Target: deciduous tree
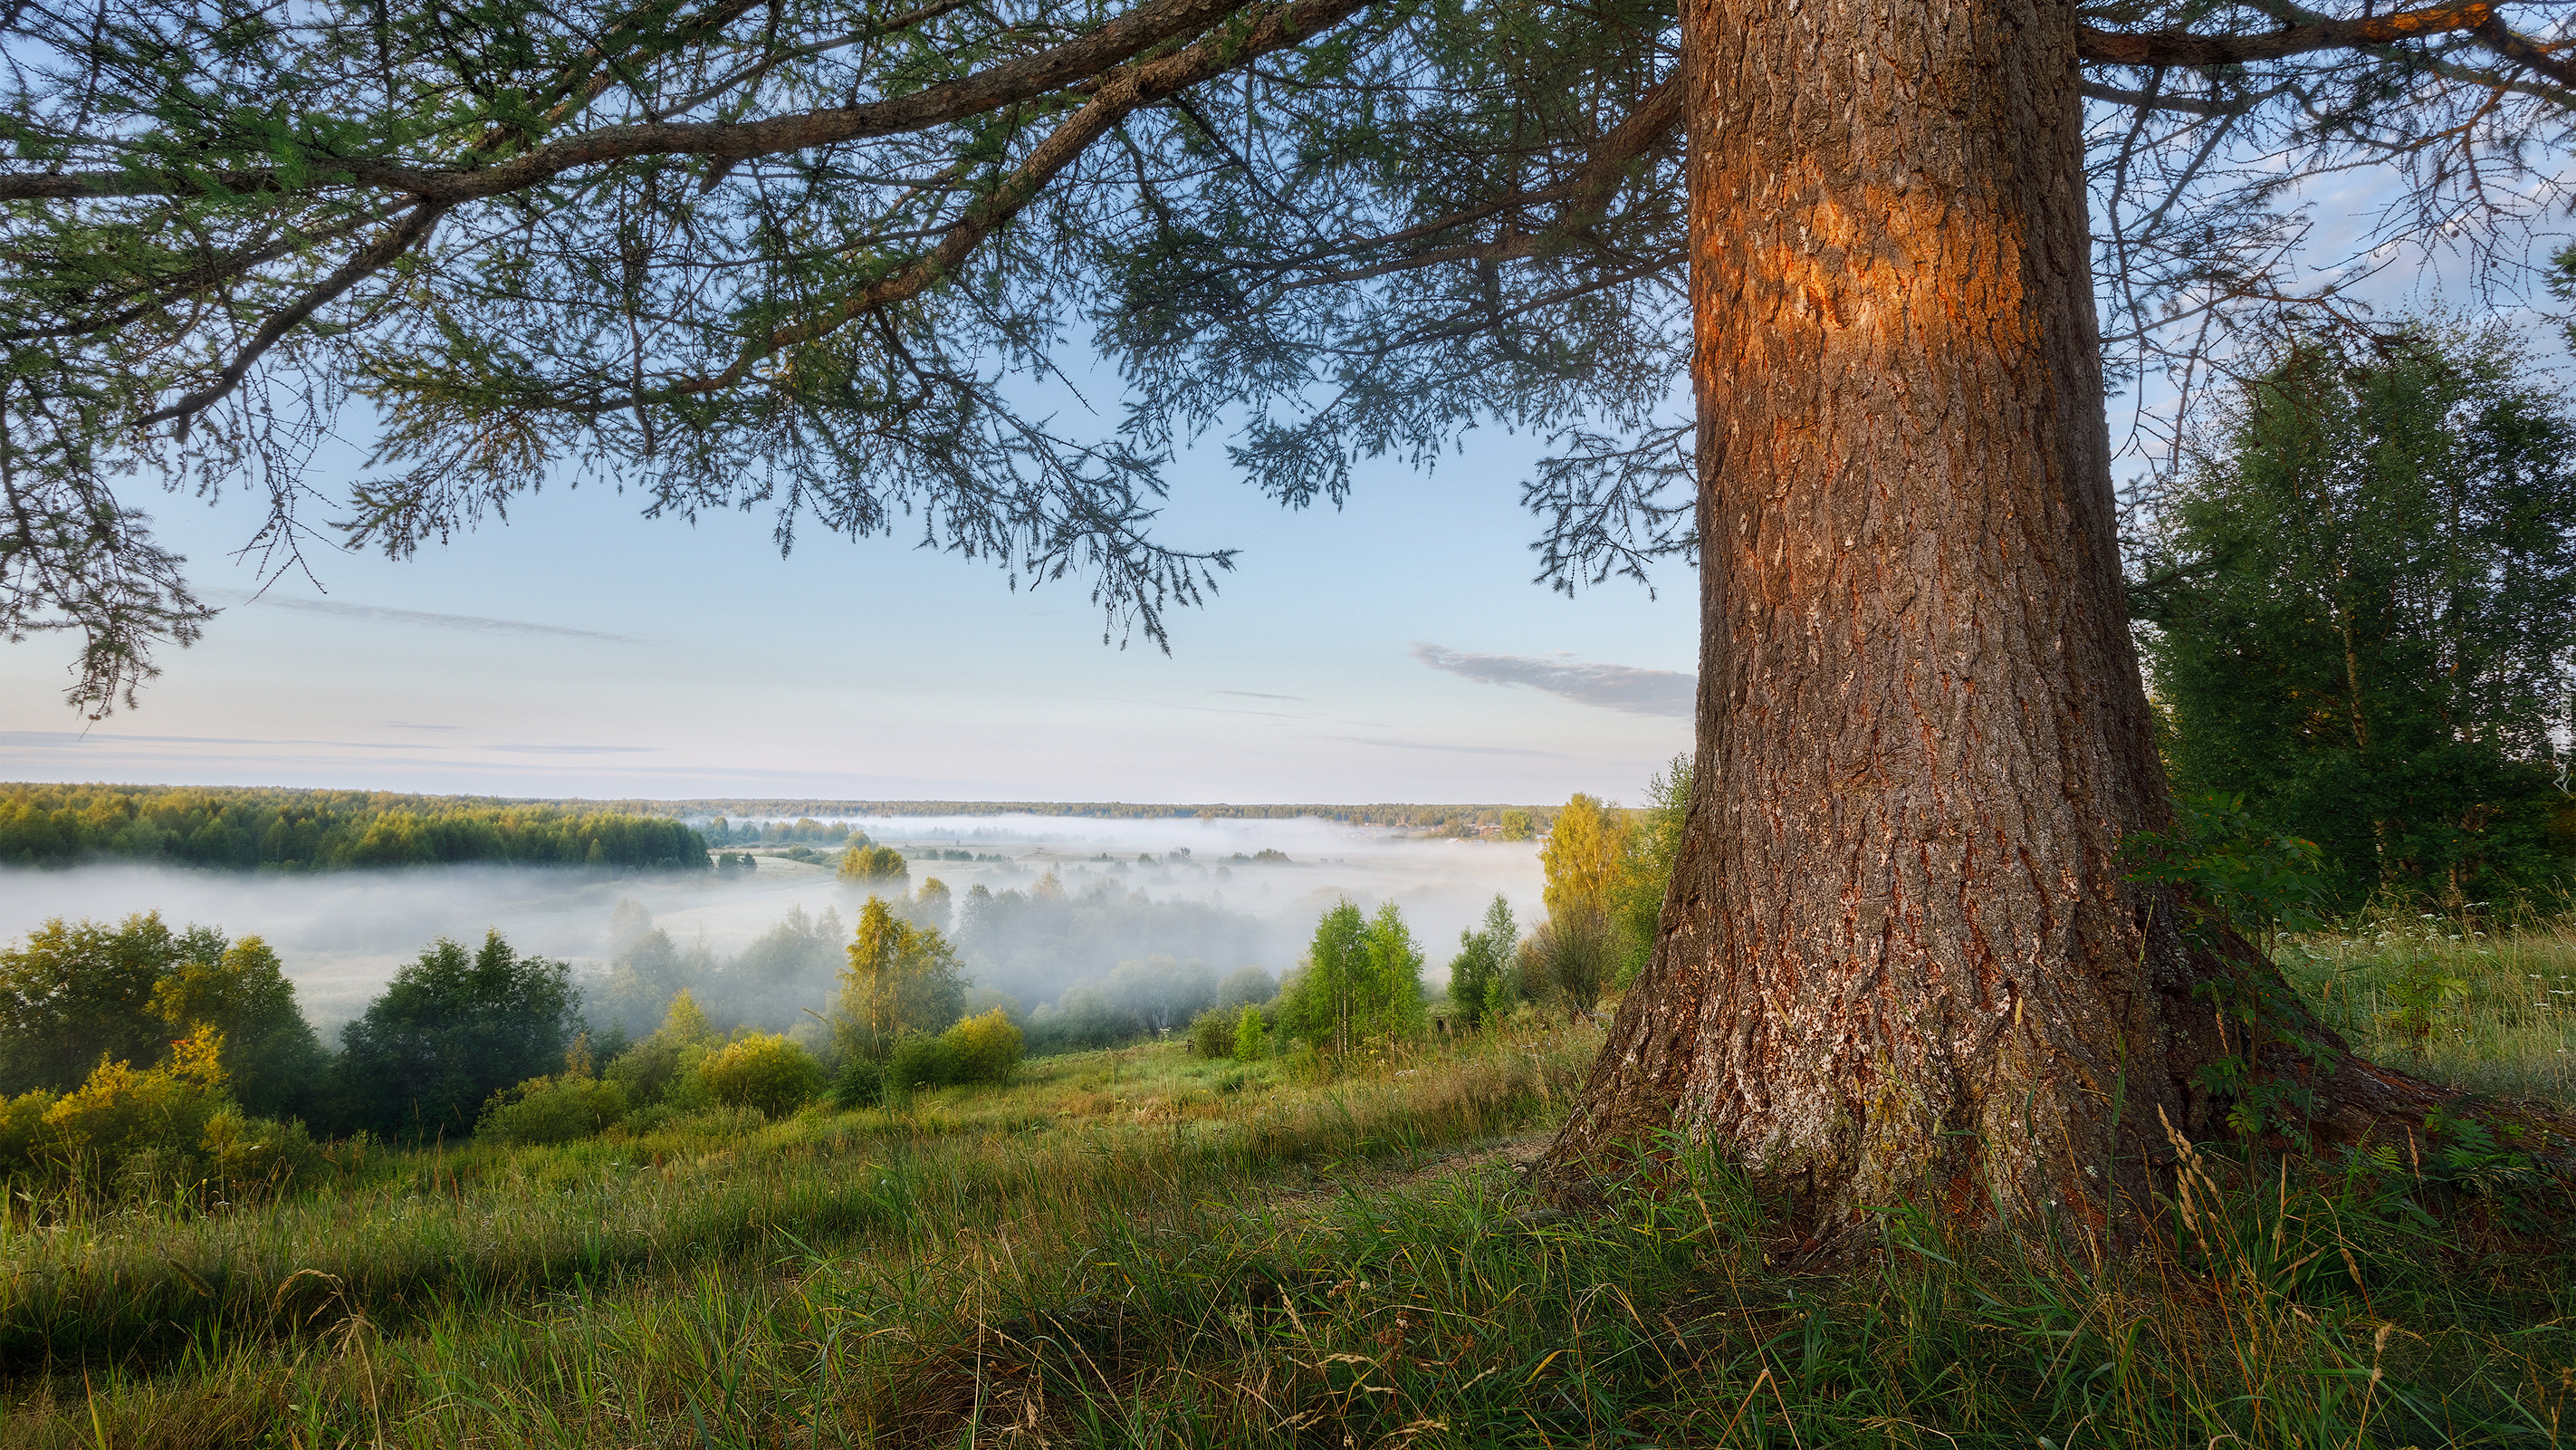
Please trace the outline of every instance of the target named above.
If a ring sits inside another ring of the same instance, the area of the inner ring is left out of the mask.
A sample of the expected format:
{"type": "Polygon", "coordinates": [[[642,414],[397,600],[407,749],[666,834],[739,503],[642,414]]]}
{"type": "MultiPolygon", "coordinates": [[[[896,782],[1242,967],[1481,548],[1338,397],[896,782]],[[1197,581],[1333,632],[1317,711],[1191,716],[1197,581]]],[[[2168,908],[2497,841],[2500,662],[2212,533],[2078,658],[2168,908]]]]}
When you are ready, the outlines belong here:
{"type": "Polygon", "coordinates": [[[66,1093],[80,1086],[104,1059],[149,1065],[159,1059],[172,1034],[167,1023],[154,1009],[154,991],[173,966],[187,956],[219,957],[224,946],[220,932],[173,933],[156,913],[138,913],[116,927],[88,921],[70,924],[56,918],[31,931],[20,945],[0,951],[0,1094],[14,1094],[37,1088],[66,1093]]]}
{"type": "Polygon", "coordinates": [[[490,1095],[559,1067],[577,1028],[569,964],[517,953],[495,930],[474,951],[443,937],[393,975],[385,989],[343,1033],[343,1049],[336,1064],[341,1100],[352,1125],[402,1139],[470,1135],[490,1095]]]}
{"type": "Polygon", "coordinates": [[[330,1059],[299,1007],[294,984],[285,977],[282,963],[261,937],[250,936],[228,943],[213,962],[183,955],[153,986],[151,1009],[176,1037],[204,1027],[221,1034],[220,1063],[235,1098],[248,1113],[267,1118],[309,1117],[322,1107],[319,1097],[327,1083],[330,1059]]]}
{"type": "Polygon", "coordinates": [[[840,1051],[882,1061],[905,1034],[938,1034],[962,1015],[967,981],[956,955],[942,935],[898,918],[882,899],[871,897],[861,911],[840,982],[840,997],[832,1028],[840,1051]]]}
{"type": "Polygon", "coordinates": [[[1519,944],[1519,933],[1506,898],[1498,892],[1488,907],[1478,929],[1461,932],[1459,951],[1450,964],[1448,994],[1461,1028],[1474,1031],[1498,1003],[1498,994],[1519,944]]]}
{"type": "Polygon", "coordinates": [[[2395,328],[2361,345],[2329,332],[2293,335],[2212,421],[2212,437],[2155,510],[2159,528],[2144,566],[2148,661],[2175,728],[2166,750],[2183,789],[2242,796],[2254,817],[2320,845],[2339,908],[2351,909],[2382,888],[2455,905],[2542,884],[2571,867],[2549,840],[2557,760],[2576,718],[2576,421],[2554,388],[2523,375],[2508,337],[2419,326],[2395,328]]]}

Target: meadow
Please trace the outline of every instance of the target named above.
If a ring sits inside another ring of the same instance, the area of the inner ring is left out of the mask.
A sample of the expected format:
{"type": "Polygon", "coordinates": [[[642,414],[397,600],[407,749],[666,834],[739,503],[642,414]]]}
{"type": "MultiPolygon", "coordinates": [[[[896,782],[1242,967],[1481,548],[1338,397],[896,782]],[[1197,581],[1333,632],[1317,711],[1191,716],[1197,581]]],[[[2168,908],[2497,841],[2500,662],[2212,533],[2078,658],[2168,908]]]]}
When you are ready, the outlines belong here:
{"type": "MultiPolygon", "coordinates": [[[[14,1204],[0,1248],[0,1442],[14,1446],[1659,1445],[1825,1446],[2556,1445],[2576,1387],[2567,1190],[2505,1156],[2251,1160],[2205,1145],[2139,1252],[2098,1263],[2068,1244],[1967,1241],[1890,1204],[1879,1251],[1858,1265],[1808,1265],[1768,1237],[1762,1208],[1724,1166],[1686,1152],[1658,1179],[1611,1185],[1599,1213],[1566,1217],[1523,1188],[1521,1174],[1578,1085],[1598,1035],[1526,1011],[1501,1030],[1325,1069],[1312,1058],[1244,1064],[1192,1058],[1178,1042],[1028,1061],[1010,1087],[923,1091],[904,1110],[812,1108],[777,1121],[719,1111],[558,1147],[344,1151],[328,1182],[262,1202],[165,1202],[42,1213],[14,1204]]],[[[2286,943],[2283,960],[2324,1012],[2381,1059],[2491,1094],[2568,1100],[2576,935],[2566,917],[2466,923],[2393,914],[2286,943]]]]}

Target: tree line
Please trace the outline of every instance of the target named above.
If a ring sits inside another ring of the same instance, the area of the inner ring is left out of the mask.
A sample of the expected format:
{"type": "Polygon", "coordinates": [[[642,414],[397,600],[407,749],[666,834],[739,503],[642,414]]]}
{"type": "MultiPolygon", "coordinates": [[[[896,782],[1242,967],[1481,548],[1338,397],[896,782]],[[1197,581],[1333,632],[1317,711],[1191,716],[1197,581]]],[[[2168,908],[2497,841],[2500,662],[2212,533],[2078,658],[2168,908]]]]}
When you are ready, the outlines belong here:
{"type": "Polygon", "coordinates": [[[697,831],[676,819],[548,804],[328,790],[15,784],[0,796],[0,864],[57,868],[98,861],[157,863],[216,870],[285,872],[455,864],[501,864],[669,870],[708,870],[707,842],[697,831]]]}

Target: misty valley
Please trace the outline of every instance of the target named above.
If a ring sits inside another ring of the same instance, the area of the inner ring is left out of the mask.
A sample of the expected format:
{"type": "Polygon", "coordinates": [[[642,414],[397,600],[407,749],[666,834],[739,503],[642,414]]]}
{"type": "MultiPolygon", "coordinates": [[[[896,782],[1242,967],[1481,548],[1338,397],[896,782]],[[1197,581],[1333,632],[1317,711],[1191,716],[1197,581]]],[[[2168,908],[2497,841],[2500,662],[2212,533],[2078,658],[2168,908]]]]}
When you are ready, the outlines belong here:
{"type": "Polygon", "coordinates": [[[1449,939],[1483,945],[1459,960],[1505,962],[1521,948],[1511,912],[1537,908],[1542,875],[1531,813],[1410,828],[1318,820],[1151,820],[949,815],[886,819],[638,819],[600,811],[244,792],[39,798],[22,788],[7,826],[22,858],[73,858],[0,876],[0,1169],[54,1196],[110,1202],[172,1194],[276,1192],[319,1173],[343,1143],[548,1142],[647,1128],[691,1111],[867,1106],[956,1082],[1006,1083],[1024,1057],[1181,1040],[1202,1058],[1259,1061],[1265,1048],[1348,1051],[1357,1009],[1363,1038],[1390,1040],[1502,1007],[1507,975],[1534,1002],[1553,998],[1549,971],[1484,969],[1462,1014],[1442,997],[1449,939]],[[604,861],[597,839],[686,846],[691,864],[604,861]],[[458,864],[372,865],[439,836],[458,864]],[[239,843],[264,840],[304,854],[272,861],[239,843]],[[491,864],[514,851],[546,864],[491,864]]]}

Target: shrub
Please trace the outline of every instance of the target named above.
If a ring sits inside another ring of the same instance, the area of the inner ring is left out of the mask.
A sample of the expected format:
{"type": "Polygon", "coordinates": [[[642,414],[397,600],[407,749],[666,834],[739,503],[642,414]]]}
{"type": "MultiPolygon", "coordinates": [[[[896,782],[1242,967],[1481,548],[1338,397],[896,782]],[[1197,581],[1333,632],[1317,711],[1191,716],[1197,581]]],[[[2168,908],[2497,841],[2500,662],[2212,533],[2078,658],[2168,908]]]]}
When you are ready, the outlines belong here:
{"type": "Polygon", "coordinates": [[[1189,1038],[1192,1053],[1202,1059],[1213,1060],[1233,1055],[1235,1028],[1234,1016],[1220,1008],[1211,1008],[1200,1013],[1191,1023],[1189,1038]]]}
{"type": "Polygon", "coordinates": [[[0,1101],[0,1182],[15,1176],[36,1177],[42,1172],[41,1152],[45,1114],[58,1098],[58,1094],[40,1087],[0,1101]]]}
{"type": "Polygon", "coordinates": [[[942,1034],[942,1045],[954,1061],[954,1081],[999,1084],[1007,1082],[1024,1056],[1025,1040],[1021,1031],[998,1006],[981,1015],[961,1020],[942,1034]]]}
{"type": "Polygon", "coordinates": [[[225,1185],[233,1197],[274,1194],[300,1179],[308,1182],[320,1176],[328,1163],[321,1146],[315,1143],[302,1123],[253,1116],[228,1106],[208,1118],[201,1144],[208,1176],[225,1185]]]}
{"type": "Polygon", "coordinates": [[[792,1113],[818,1095],[825,1084],[821,1066],[810,1053],[781,1034],[755,1034],[737,1040],[709,1056],[699,1066],[697,1076],[716,1100],[730,1106],[751,1108],[773,1118],[792,1113]]]}
{"type": "Polygon", "coordinates": [[[222,1034],[203,1027],[173,1045],[169,1062],[141,1071],[124,1062],[102,1061],[82,1086],[52,1103],[44,1112],[39,1152],[58,1155],[65,1165],[93,1170],[101,1180],[140,1166],[157,1178],[183,1174],[201,1145],[209,1118],[230,1106],[220,1062],[222,1034]]]}
{"type": "Polygon", "coordinates": [[[830,1096],[835,1105],[846,1110],[876,1106],[884,1097],[885,1069],[873,1060],[858,1054],[845,1055],[831,1083],[830,1096]]]}
{"type": "Polygon", "coordinates": [[[505,1143],[537,1145],[564,1143],[592,1137],[625,1118],[632,1104],[626,1089],[620,1082],[567,1073],[561,1076],[535,1078],[489,1100],[476,1127],[478,1135],[488,1134],[505,1143]]]}
{"type": "Polygon", "coordinates": [[[698,1043],[657,1033],[634,1044],[610,1062],[602,1076],[605,1080],[620,1085],[632,1110],[670,1102],[682,1112],[711,1102],[700,1083],[698,1070],[710,1052],[698,1043]]]}
{"type": "Polygon", "coordinates": [[[1267,1054],[1267,1025],[1260,1006],[1247,1005],[1243,1009],[1233,1028],[1232,1054],[1237,1060],[1249,1063],[1262,1060],[1267,1054]]]}
{"type": "Polygon", "coordinates": [[[957,1080],[957,1066],[954,1055],[945,1039],[916,1033],[907,1035],[897,1040],[885,1066],[885,1086],[889,1097],[899,1100],[918,1088],[943,1085],[957,1080]]]}

